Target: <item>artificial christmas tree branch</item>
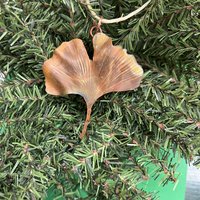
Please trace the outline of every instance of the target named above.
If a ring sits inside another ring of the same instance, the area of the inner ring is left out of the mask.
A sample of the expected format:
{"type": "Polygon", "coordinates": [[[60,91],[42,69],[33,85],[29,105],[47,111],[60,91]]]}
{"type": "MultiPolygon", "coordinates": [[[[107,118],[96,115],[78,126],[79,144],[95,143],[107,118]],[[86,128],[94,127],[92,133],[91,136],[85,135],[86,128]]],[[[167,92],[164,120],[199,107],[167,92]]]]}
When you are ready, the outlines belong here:
{"type": "MultiPolygon", "coordinates": [[[[128,50],[129,54],[135,54],[140,66],[146,66],[143,80],[140,87],[135,91],[103,95],[93,106],[92,123],[88,128],[89,138],[80,142],[78,136],[82,129],[82,123],[85,119],[85,104],[83,99],[77,96],[53,97],[45,93],[44,77],[41,69],[43,61],[51,57],[55,48],[65,41],[69,41],[75,38],[80,38],[85,45],[90,59],[93,54],[92,42],[89,33],[94,20],[99,21],[92,14],[83,0],[56,1],[35,1],[23,0],[23,4],[18,0],[0,1],[0,71],[4,73],[0,86],[0,199],[57,199],[61,195],[65,199],[153,199],[154,195],[146,193],[144,188],[138,188],[138,182],[143,182],[147,177],[154,178],[163,173],[162,184],[179,179],[176,183],[182,184],[176,170],[179,165],[179,161],[175,159],[171,160],[170,151],[181,158],[185,158],[189,162],[192,156],[200,154],[200,131],[199,127],[200,115],[199,111],[200,101],[199,68],[200,58],[198,54],[200,39],[197,34],[199,30],[199,4],[193,0],[176,1],[170,0],[151,0],[150,4],[139,14],[121,23],[109,24],[104,26],[103,32],[112,38],[114,45],[119,45],[128,50]],[[50,188],[55,186],[56,196],[51,197],[50,188]],[[153,176],[147,167],[152,164],[155,166],[153,176]]],[[[117,16],[128,16],[140,1],[120,0],[91,0],[90,4],[97,16],[101,15],[106,19],[113,19],[117,16]]]]}
{"type": "Polygon", "coordinates": [[[101,21],[101,23],[107,24],[118,23],[124,21],[125,21],[130,18],[136,15],[142,11],[143,9],[147,7],[147,5],[152,1],[150,0],[148,1],[136,10],[127,15],[126,16],[113,19],[105,19],[100,17],[94,12],[89,0],[85,0],[85,5],[86,3],[87,7],[91,13],[92,16],[96,19],[101,21]]]}

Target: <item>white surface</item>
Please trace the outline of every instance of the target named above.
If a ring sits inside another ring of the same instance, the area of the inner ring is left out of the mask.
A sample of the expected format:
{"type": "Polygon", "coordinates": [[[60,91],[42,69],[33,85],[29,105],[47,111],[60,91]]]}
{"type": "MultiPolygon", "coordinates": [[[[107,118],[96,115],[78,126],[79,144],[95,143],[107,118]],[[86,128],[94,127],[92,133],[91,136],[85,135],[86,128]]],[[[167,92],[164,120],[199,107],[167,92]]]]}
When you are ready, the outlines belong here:
{"type": "Polygon", "coordinates": [[[186,190],[185,200],[200,200],[200,169],[198,169],[191,164],[191,166],[188,167],[187,175],[186,190]]]}

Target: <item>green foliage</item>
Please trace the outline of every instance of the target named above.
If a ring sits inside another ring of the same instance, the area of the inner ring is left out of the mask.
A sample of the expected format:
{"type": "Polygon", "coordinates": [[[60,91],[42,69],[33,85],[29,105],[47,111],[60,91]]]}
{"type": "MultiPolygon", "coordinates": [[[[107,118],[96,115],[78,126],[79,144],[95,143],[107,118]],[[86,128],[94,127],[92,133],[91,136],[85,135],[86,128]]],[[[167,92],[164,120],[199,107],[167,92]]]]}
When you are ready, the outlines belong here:
{"type": "MultiPolygon", "coordinates": [[[[0,1],[0,71],[5,74],[5,82],[0,84],[0,199],[44,199],[57,194],[66,199],[149,199],[153,196],[137,188],[138,183],[148,178],[148,163],[156,164],[155,178],[162,173],[167,174],[163,184],[169,181],[176,181],[177,176],[176,171],[178,163],[168,160],[171,149],[189,162],[193,155],[200,155],[200,108],[200,70],[200,61],[199,46],[200,42],[199,3],[193,0],[152,0],[148,7],[138,15],[124,22],[116,24],[102,24],[103,32],[112,37],[115,44],[120,44],[136,57],[145,70],[145,75],[140,88],[136,91],[105,95],[94,105],[92,119],[88,129],[90,136],[87,141],[79,141],[78,137],[83,126],[85,115],[85,104],[80,96],[72,95],[65,97],[54,97],[46,94],[44,84],[44,78],[41,67],[44,61],[51,56],[54,49],[62,42],[78,37],[83,40],[90,55],[92,56],[92,44],[89,31],[93,24],[93,19],[83,1],[67,0],[41,0],[37,1],[21,0],[0,1]]],[[[110,19],[128,14],[142,4],[146,1],[126,0],[111,0],[99,1],[95,0],[90,2],[96,13],[110,19]]]]}

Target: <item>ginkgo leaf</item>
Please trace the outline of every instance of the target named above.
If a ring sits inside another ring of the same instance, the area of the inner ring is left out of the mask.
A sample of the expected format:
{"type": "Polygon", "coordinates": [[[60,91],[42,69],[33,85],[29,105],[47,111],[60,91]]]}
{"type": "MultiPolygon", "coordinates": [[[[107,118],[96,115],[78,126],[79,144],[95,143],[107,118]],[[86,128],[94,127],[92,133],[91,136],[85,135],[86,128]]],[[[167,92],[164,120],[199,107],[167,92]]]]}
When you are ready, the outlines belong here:
{"type": "Polygon", "coordinates": [[[83,138],[86,132],[89,121],[90,121],[91,109],[96,100],[101,96],[107,93],[114,92],[132,90],[138,87],[142,79],[143,71],[141,67],[137,62],[134,56],[126,53],[126,51],[119,46],[113,46],[111,38],[102,33],[97,33],[93,38],[93,42],[94,52],[93,61],[90,60],[82,40],[78,39],[74,39],[68,42],[63,42],[54,52],[53,57],[44,62],[43,67],[43,71],[45,76],[46,86],[46,92],[53,95],[79,94],[84,98],[87,105],[87,115],[82,133],[79,138],[83,138]]]}

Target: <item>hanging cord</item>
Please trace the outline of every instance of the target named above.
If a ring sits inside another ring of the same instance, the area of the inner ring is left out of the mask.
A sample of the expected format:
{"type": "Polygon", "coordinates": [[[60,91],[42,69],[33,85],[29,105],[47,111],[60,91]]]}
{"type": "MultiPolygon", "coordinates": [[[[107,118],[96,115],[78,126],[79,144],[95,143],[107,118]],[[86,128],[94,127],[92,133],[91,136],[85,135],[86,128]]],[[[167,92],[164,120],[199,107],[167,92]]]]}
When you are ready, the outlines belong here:
{"type": "Polygon", "coordinates": [[[127,15],[126,16],[113,19],[105,19],[100,17],[94,12],[89,0],[84,0],[84,1],[82,0],[82,2],[84,2],[87,6],[88,10],[90,11],[92,16],[99,21],[100,19],[102,24],[104,23],[105,24],[118,23],[126,20],[134,16],[135,15],[136,15],[146,7],[147,7],[147,5],[152,1],[150,0],[148,1],[136,10],[127,15]]]}

